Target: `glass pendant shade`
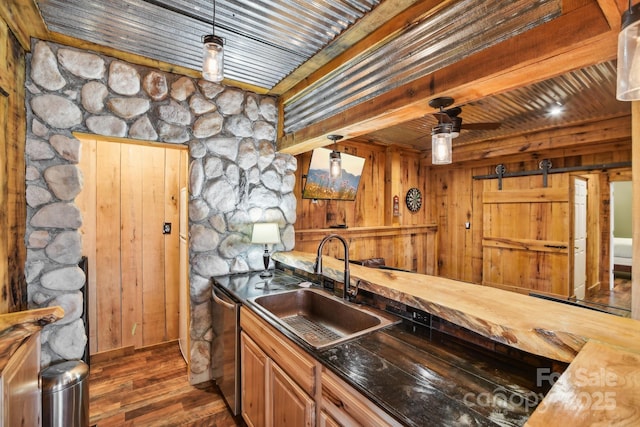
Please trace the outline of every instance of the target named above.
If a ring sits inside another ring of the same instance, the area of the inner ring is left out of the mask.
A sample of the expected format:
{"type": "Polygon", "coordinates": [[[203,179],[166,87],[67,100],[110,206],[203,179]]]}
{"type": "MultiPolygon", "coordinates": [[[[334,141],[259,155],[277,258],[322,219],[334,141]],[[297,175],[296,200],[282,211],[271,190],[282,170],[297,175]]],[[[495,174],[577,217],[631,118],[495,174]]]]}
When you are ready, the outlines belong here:
{"type": "Polygon", "coordinates": [[[621,101],[627,101],[640,100],[640,4],[637,4],[625,12],[622,17],[622,29],[618,36],[617,77],[617,99],[621,101]]]}
{"type": "Polygon", "coordinates": [[[432,133],[432,164],[448,164],[452,163],[452,135],[450,131],[450,127],[440,125],[435,127],[432,133]]]}
{"type": "Polygon", "coordinates": [[[332,151],[330,154],[330,160],[329,165],[330,175],[332,178],[336,178],[341,176],[341,157],[340,152],[336,151],[332,151]]]}
{"type": "Polygon", "coordinates": [[[224,55],[223,46],[224,44],[223,39],[214,35],[208,35],[204,37],[203,52],[203,64],[202,75],[205,80],[220,83],[224,77],[224,55]]]}

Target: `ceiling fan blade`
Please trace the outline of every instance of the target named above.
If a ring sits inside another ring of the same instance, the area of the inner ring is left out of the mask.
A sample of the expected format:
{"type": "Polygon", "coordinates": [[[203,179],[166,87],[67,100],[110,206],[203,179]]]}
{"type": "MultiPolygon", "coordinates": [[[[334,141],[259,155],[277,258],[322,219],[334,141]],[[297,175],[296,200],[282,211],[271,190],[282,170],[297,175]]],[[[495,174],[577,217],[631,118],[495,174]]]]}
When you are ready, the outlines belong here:
{"type": "Polygon", "coordinates": [[[501,123],[497,122],[487,122],[483,123],[465,123],[462,125],[462,129],[469,130],[493,130],[497,129],[501,127],[501,123]]]}
{"type": "Polygon", "coordinates": [[[432,113],[432,114],[436,119],[439,123],[451,123],[451,117],[445,112],[435,112],[437,113],[432,113]]]}

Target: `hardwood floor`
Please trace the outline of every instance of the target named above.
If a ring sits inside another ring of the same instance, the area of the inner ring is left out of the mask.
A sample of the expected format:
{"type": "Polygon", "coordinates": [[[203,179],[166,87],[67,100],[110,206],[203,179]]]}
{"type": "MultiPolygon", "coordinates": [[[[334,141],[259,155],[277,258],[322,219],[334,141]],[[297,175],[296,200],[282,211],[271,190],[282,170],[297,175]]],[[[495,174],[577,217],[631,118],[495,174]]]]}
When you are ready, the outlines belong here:
{"type": "Polygon", "coordinates": [[[188,383],[186,365],[176,341],[126,353],[106,360],[102,356],[92,357],[89,376],[90,414],[90,426],[102,427],[123,426],[163,426],[224,427],[245,425],[240,417],[234,418],[229,411],[216,385],[210,382],[194,386],[188,383]]]}
{"type": "Polygon", "coordinates": [[[631,279],[624,277],[616,277],[614,283],[614,287],[612,290],[606,289],[602,289],[595,295],[590,297],[586,300],[581,302],[586,305],[623,317],[630,317],[631,313],[631,279]]]}

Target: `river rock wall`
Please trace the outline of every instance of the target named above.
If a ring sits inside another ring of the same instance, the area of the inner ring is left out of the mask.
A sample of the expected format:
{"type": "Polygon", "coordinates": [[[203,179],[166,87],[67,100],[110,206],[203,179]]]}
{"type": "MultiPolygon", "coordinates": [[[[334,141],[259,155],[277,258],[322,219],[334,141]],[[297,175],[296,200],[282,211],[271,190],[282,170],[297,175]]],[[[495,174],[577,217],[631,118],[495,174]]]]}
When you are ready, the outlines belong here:
{"type": "Polygon", "coordinates": [[[210,276],[262,269],[262,247],[249,244],[252,224],[256,222],[278,222],[283,242],[275,250],[291,250],[294,245],[294,225],[296,218],[296,199],[293,193],[297,165],[295,157],[275,152],[278,111],[275,99],[235,88],[140,66],[99,54],[35,40],[27,60],[27,137],[26,148],[27,254],[26,273],[30,308],[60,305],[65,309],[65,318],[44,328],[42,336],[42,366],[56,361],[82,358],[87,338],[82,318],[84,274],[78,265],[82,255],[81,228],[82,216],[73,200],[82,191],[83,179],[78,166],[81,142],[74,136],[74,132],[188,145],[190,154],[189,201],[191,331],[191,382],[196,383],[210,379],[211,341],[213,337],[210,276]]]}

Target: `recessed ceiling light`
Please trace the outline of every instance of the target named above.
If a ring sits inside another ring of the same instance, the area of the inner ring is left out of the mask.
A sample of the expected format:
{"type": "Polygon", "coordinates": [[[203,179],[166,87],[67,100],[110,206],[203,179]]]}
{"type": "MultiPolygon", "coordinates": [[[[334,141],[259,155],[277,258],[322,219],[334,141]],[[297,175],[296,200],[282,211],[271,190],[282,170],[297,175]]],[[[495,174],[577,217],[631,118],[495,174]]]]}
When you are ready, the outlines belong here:
{"type": "Polygon", "coordinates": [[[551,107],[548,111],[549,115],[553,116],[557,116],[563,113],[564,110],[563,106],[558,104],[551,107]]]}

